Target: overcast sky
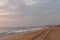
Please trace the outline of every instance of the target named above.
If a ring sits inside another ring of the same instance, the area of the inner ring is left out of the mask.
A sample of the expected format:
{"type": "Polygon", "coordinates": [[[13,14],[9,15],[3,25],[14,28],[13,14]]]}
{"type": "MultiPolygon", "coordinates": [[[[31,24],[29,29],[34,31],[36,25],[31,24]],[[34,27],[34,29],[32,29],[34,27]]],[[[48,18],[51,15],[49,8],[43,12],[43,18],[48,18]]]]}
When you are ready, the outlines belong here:
{"type": "Polygon", "coordinates": [[[0,27],[15,27],[28,26],[39,26],[51,24],[60,24],[60,0],[0,0],[0,27]]]}

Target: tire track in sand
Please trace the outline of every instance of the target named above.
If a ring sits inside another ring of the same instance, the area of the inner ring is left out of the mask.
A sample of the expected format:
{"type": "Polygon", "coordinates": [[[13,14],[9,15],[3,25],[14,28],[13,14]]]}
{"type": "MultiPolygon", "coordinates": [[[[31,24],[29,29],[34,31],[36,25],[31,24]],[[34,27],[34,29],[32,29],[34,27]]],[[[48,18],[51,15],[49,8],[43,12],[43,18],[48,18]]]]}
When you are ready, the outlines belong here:
{"type": "Polygon", "coordinates": [[[32,40],[33,40],[41,35],[46,31],[48,30],[45,30],[43,31],[39,34],[38,34],[31,39],[32,40]]]}

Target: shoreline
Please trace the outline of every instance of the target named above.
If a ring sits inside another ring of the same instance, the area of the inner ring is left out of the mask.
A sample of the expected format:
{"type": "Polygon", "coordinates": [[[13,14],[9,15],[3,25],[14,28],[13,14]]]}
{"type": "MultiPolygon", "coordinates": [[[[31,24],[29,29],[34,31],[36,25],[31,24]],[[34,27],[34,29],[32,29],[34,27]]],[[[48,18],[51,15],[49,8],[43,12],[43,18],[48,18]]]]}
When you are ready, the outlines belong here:
{"type": "Polygon", "coordinates": [[[21,34],[24,35],[22,34],[26,34],[39,30],[43,29],[41,28],[36,28],[27,30],[20,31],[22,30],[14,31],[15,34],[7,35],[3,36],[5,37],[0,37],[0,39],[4,39],[15,35],[21,34]]]}

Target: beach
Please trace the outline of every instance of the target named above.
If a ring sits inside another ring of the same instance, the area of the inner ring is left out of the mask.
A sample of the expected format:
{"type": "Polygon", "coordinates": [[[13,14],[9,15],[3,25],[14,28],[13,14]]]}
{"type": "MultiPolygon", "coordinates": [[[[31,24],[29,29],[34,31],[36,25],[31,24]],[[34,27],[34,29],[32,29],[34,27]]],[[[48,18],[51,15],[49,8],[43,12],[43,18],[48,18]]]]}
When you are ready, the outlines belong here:
{"type": "Polygon", "coordinates": [[[2,39],[0,40],[60,40],[60,27],[50,27],[52,28],[40,29],[42,30],[37,30],[27,33],[23,34],[19,34],[13,35],[9,37],[2,39]]]}

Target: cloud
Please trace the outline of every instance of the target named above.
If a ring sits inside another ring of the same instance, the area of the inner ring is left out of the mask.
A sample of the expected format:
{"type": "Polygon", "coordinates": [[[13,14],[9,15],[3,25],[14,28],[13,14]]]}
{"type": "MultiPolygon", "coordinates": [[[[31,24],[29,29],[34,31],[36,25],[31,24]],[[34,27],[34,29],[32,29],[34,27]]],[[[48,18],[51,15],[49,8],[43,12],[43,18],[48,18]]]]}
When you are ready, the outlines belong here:
{"type": "Polygon", "coordinates": [[[29,6],[37,4],[39,1],[35,0],[24,0],[22,1],[26,4],[25,5],[29,6]]]}
{"type": "Polygon", "coordinates": [[[24,26],[25,24],[26,26],[32,25],[32,26],[45,25],[45,24],[55,24],[56,23],[56,24],[59,24],[59,21],[60,20],[59,17],[60,17],[60,11],[59,10],[60,10],[60,5],[59,4],[60,4],[59,2],[60,2],[59,0],[0,0],[0,2],[2,2],[2,3],[0,3],[0,26],[7,26],[7,27],[10,26],[10,27],[14,27],[14,26],[24,26]],[[57,21],[57,23],[55,21],[57,21]],[[56,20],[56,19],[58,19],[56,20]],[[55,20],[55,21],[54,20],[55,20]]]}

